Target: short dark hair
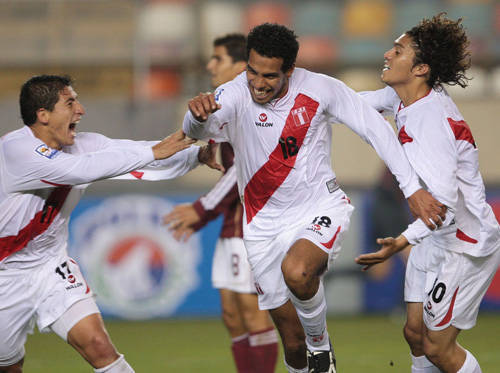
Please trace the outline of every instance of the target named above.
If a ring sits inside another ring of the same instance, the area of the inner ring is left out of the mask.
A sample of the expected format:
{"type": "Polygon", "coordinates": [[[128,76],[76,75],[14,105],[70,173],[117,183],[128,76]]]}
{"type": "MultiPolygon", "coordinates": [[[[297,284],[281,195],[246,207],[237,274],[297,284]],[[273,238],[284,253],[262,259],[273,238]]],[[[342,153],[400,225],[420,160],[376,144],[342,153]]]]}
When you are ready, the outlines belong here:
{"type": "Polygon", "coordinates": [[[471,65],[471,54],[468,48],[469,42],[460,18],[456,22],[445,17],[446,13],[442,12],[430,19],[423,19],[419,24],[405,33],[412,39],[415,52],[415,65],[422,63],[429,65],[430,69],[430,73],[427,82],[431,87],[436,87],[442,84],[454,85],[458,85],[463,88],[467,86],[469,78],[466,77],[465,72],[471,65]]]}
{"type": "Polygon", "coordinates": [[[233,33],[220,37],[216,38],[213,43],[214,47],[220,46],[224,46],[227,50],[227,54],[232,58],[233,63],[239,62],[241,61],[246,62],[246,38],[243,34],[237,33],[233,33]]]}
{"type": "Polygon", "coordinates": [[[248,35],[247,42],[247,60],[248,60],[251,49],[255,50],[259,55],[271,58],[283,58],[283,63],[280,69],[284,72],[288,71],[294,64],[298,53],[299,45],[297,37],[293,31],[282,25],[267,23],[265,23],[253,28],[248,35]]]}
{"type": "Polygon", "coordinates": [[[59,98],[59,94],[64,88],[72,85],[73,80],[68,76],[46,75],[39,75],[31,78],[23,84],[19,98],[21,116],[24,123],[29,126],[33,125],[37,119],[37,110],[41,108],[52,111],[59,98]]]}

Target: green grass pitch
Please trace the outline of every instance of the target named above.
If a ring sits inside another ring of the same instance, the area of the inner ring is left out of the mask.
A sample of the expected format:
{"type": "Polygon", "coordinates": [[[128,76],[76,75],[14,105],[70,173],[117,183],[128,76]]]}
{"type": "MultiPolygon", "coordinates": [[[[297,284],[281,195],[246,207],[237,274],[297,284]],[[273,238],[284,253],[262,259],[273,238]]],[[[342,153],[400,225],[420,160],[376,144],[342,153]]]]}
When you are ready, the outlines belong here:
{"type": "MultiPolygon", "coordinates": [[[[147,372],[195,372],[216,373],[235,372],[229,347],[230,340],[221,322],[217,319],[181,319],[140,322],[106,321],[106,325],[114,343],[138,373],[147,372]]],[[[327,320],[338,360],[338,369],[340,373],[352,373],[369,372],[373,373],[410,372],[410,366],[408,350],[401,331],[404,321],[402,316],[394,317],[370,316],[354,317],[334,317],[327,320]]],[[[28,337],[24,369],[26,373],[92,372],[90,366],[69,346],[54,334],[36,334],[28,337]]],[[[473,351],[480,363],[484,373],[500,371],[500,314],[480,314],[476,327],[461,334],[460,343],[473,351]]],[[[280,350],[277,372],[286,373],[282,361],[282,351],[280,350]]]]}

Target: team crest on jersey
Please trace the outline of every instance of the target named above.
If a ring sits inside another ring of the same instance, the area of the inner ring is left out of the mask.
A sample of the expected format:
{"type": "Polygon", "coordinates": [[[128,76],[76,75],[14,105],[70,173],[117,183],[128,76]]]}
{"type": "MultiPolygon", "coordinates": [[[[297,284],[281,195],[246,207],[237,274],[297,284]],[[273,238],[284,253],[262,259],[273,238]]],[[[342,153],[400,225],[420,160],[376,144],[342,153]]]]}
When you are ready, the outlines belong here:
{"type": "Polygon", "coordinates": [[[44,144],[42,144],[35,149],[36,153],[37,153],[45,157],[50,159],[54,157],[59,151],[60,150],[53,149],[44,144]]]}
{"type": "Polygon", "coordinates": [[[106,199],[95,207],[90,208],[75,218],[72,224],[72,243],[71,250],[79,257],[79,261],[91,288],[99,295],[98,303],[104,314],[133,319],[145,319],[153,317],[164,317],[172,315],[198,283],[197,267],[201,250],[199,240],[195,235],[187,242],[178,243],[162,224],[162,216],[173,208],[172,204],[164,198],[132,195],[125,195],[106,199]]]}
{"type": "Polygon", "coordinates": [[[306,125],[310,123],[310,119],[308,115],[307,111],[305,107],[301,107],[291,111],[292,116],[294,120],[296,126],[301,126],[306,125]]]}

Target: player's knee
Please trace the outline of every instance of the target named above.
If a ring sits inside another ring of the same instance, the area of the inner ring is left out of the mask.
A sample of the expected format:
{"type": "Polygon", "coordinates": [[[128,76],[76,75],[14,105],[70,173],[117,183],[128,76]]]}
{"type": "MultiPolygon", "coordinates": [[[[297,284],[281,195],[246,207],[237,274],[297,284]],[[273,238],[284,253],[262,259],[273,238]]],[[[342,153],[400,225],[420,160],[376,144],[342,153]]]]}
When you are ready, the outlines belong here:
{"type": "Polygon", "coordinates": [[[312,272],[307,269],[303,262],[294,260],[286,256],[282,263],[281,268],[286,285],[288,286],[293,293],[300,297],[301,293],[309,287],[308,285],[312,282],[314,277],[312,272]]]}
{"type": "Polygon", "coordinates": [[[225,309],[223,307],[222,314],[222,318],[223,322],[226,327],[230,332],[237,329],[242,328],[239,315],[235,312],[231,310],[225,309]]]}
{"type": "Polygon", "coordinates": [[[442,356],[444,352],[443,345],[441,345],[437,343],[435,343],[428,338],[423,338],[422,341],[422,348],[423,352],[427,358],[433,362],[439,361],[440,356],[442,356]]]}
{"type": "Polygon", "coordinates": [[[406,323],[403,330],[403,333],[406,340],[412,350],[421,350],[422,348],[422,334],[420,329],[415,327],[410,324],[406,323]]]}
{"type": "Polygon", "coordinates": [[[104,333],[97,333],[91,336],[91,337],[83,348],[85,352],[86,358],[90,361],[92,365],[106,365],[120,357],[110,340],[108,335],[104,333]]]}

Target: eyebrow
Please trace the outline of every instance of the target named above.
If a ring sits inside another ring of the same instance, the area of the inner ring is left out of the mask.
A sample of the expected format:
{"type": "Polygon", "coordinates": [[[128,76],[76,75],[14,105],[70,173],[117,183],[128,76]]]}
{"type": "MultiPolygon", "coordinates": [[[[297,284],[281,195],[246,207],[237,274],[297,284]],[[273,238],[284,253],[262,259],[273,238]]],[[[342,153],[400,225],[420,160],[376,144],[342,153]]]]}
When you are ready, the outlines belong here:
{"type": "MultiPolygon", "coordinates": [[[[279,76],[279,73],[264,73],[266,74],[262,74],[262,76],[267,77],[275,77],[279,76]]],[[[257,74],[258,72],[253,68],[251,66],[248,62],[247,64],[247,69],[248,69],[257,74]]]]}

